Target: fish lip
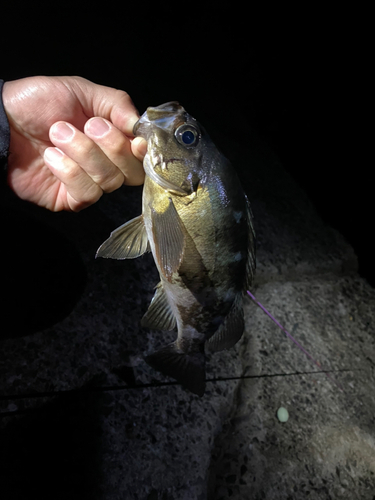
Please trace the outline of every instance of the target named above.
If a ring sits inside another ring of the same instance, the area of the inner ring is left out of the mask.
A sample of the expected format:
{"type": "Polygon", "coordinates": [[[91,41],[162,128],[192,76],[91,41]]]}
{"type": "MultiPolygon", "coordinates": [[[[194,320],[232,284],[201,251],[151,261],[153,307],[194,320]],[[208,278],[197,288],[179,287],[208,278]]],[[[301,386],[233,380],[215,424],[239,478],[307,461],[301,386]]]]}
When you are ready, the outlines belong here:
{"type": "Polygon", "coordinates": [[[182,107],[178,101],[170,101],[157,106],[148,106],[145,111],[141,117],[142,118],[148,114],[149,113],[154,113],[152,112],[161,113],[175,114],[181,110],[185,112],[184,108],[182,107]]]}
{"type": "Polygon", "coordinates": [[[179,103],[178,101],[170,101],[157,106],[152,106],[147,108],[147,111],[153,112],[154,111],[159,111],[173,113],[173,114],[179,111],[179,110],[183,110],[183,108],[179,103]]]}
{"type": "Polygon", "coordinates": [[[140,117],[134,125],[133,128],[133,135],[136,136],[137,136],[137,131],[140,125],[140,117]]]}
{"type": "Polygon", "coordinates": [[[149,118],[153,115],[160,115],[160,120],[164,114],[166,119],[168,117],[173,118],[177,114],[185,113],[184,108],[180,105],[178,101],[171,101],[160,105],[148,107],[147,109],[134,125],[133,128],[133,135],[135,136],[140,135],[144,137],[147,135],[146,130],[153,122],[157,122],[157,117],[149,118]],[[143,126],[146,127],[142,130],[139,129],[143,126]],[[142,135],[142,131],[145,134],[142,135]]]}

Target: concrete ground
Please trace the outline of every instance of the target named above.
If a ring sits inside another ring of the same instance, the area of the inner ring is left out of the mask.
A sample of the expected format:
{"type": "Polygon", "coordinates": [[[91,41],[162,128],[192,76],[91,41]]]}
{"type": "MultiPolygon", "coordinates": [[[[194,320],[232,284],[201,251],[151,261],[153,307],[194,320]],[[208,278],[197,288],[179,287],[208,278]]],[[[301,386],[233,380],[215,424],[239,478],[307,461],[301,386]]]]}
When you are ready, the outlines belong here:
{"type": "Polygon", "coordinates": [[[7,225],[4,267],[10,271],[0,345],[1,426],[0,431],[0,496],[1,500],[38,499],[171,500],[345,499],[375,500],[375,340],[374,331],[375,291],[357,273],[357,260],[350,246],[340,234],[322,222],[311,203],[261,141],[255,137],[245,146],[225,137],[223,141],[235,164],[244,166],[240,174],[254,212],[257,237],[257,275],[252,292],[322,366],[316,367],[250,299],[245,302],[246,332],[235,349],[208,356],[207,389],[202,399],[191,394],[169,379],[152,370],[143,360],[144,355],[169,341],[175,335],[140,328],[140,320],[151,298],[158,279],[151,256],[124,262],[94,259],[97,248],[113,229],[140,212],[141,188],[126,188],[104,197],[97,205],[78,214],[50,214],[4,195],[2,212],[19,219],[7,225]],[[288,409],[289,420],[281,424],[276,415],[279,407],[288,409]]]}

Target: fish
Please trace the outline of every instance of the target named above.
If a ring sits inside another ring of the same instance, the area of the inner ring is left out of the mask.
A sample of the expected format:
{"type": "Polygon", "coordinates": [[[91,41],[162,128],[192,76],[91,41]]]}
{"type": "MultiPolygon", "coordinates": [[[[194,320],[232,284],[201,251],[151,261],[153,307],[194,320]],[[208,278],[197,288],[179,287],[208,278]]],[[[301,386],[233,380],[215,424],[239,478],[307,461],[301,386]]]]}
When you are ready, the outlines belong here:
{"type": "Polygon", "coordinates": [[[233,347],[240,339],[244,330],[243,296],[253,283],[255,268],[255,234],[250,204],[231,163],[216,147],[203,127],[176,100],[157,106],[148,108],[134,125],[134,135],[142,137],[147,141],[147,152],[143,164],[145,176],[142,198],[142,214],[117,228],[99,248],[95,256],[116,259],[134,259],[148,252],[152,253],[160,278],[150,305],[141,322],[142,327],[168,331],[177,329],[177,339],[145,357],[145,361],[154,369],[174,379],[191,392],[200,396],[204,395],[206,383],[206,351],[214,352],[233,347]]]}

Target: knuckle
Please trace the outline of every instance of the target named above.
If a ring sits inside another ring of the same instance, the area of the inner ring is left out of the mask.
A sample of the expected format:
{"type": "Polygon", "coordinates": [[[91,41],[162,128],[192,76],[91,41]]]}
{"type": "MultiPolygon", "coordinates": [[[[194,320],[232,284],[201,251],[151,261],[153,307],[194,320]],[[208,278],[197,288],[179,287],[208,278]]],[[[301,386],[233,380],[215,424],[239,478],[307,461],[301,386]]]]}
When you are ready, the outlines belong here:
{"type": "Polygon", "coordinates": [[[77,133],[69,143],[64,148],[67,154],[73,158],[79,163],[85,158],[89,158],[93,157],[97,154],[98,148],[94,141],[82,133],[77,133]]]}
{"type": "Polygon", "coordinates": [[[113,176],[109,177],[108,178],[97,183],[105,193],[110,193],[116,190],[121,187],[121,186],[124,182],[124,176],[120,171],[116,171],[118,172],[113,176]]]}
{"type": "Polygon", "coordinates": [[[127,105],[129,104],[133,104],[132,100],[129,94],[125,91],[120,89],[116,89],[116,96],[117,100],[123,104],[127,105]]]}
{"type": "Polygon", "coordinates": [[[129,142],[126,137],[122,133],[122,132],[117,129],[112,127],[110,131],[103,137],[95,141],[98,143],[99,147],[103,148],[104,152],[108,155],[122,155],[130,149],[129,142]]]}
{"type": "Polygon", "coordinates": [[[79,194],[81,195],[73,197],[71,194],[69,204],[72,211],[78,212],[92,205],[98,201],[102,197],[103,191],[99,188],[91,188],[86,191],[79,194]]]}
{"type": "Polygon", "coordinates": [[[90,139],[85,136],[75,143],[75,149],[78,157],[80,158],[95,159],[98,153],[98,146],[90,139]]]}
{"type": "Polygon", "coordinates": [[[71,184],[75,182],[78,178],[80,174],[80,170],[79,166],[68,159],[62,163],[64,163],[64,168],[62,172],[63,180],[64,178],[64,183],[69,184],[71,184]]]}

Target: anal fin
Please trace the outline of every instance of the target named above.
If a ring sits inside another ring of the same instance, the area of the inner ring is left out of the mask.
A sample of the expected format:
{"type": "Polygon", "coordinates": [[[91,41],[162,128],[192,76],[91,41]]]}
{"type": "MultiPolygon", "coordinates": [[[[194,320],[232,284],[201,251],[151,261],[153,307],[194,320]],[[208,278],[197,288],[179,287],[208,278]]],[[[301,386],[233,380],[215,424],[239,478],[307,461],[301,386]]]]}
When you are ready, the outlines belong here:
{"type": "Polygon", "coordinates": [[[174,329],[176,325],[176,319],[168,302],[167,297],[161,282],[158,283],[155,294],[150,304],[149,308],[141,320],[141,326],[169,331],[174,329]]]}
{"type": "Polygon", "coordinates": [[[146,361],[151,367],[160,372],[175,379],[186,388],[199,396],[203,396],[205,389],[205,359],[204,354],[200,352],[186,353],[180,350],[175,342],[166,346],[145,358],[146,361]]]}
{"type": "Polygon", "coordinates": [[[232,306],[225,320],[211,338],[206,343],[208,350],[212,352],[216,352],[233,347],[240,339],[243,333],[244,327],[243,299],[241,294],[237,294],[232,306]]]}

